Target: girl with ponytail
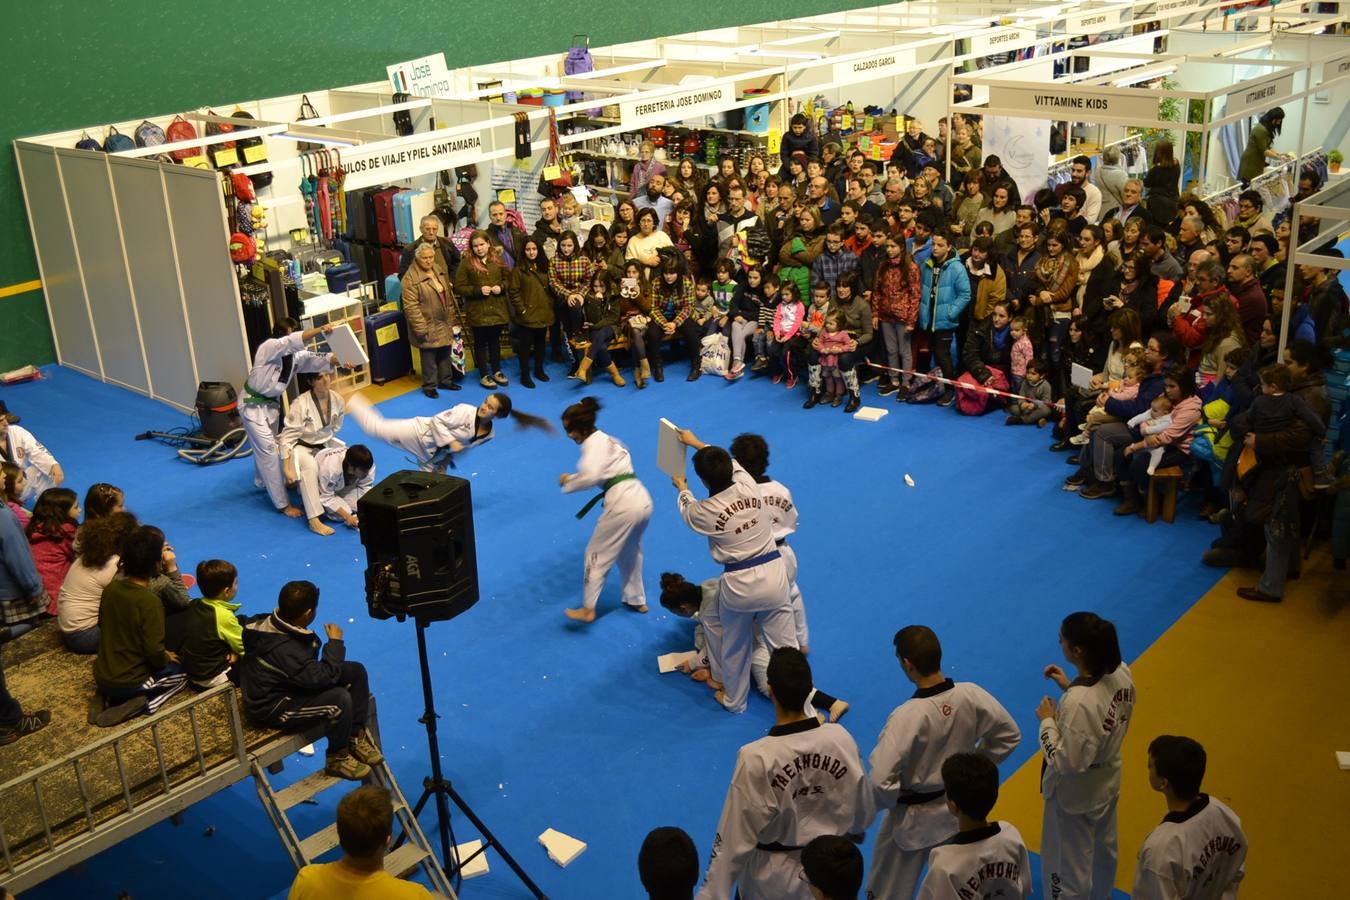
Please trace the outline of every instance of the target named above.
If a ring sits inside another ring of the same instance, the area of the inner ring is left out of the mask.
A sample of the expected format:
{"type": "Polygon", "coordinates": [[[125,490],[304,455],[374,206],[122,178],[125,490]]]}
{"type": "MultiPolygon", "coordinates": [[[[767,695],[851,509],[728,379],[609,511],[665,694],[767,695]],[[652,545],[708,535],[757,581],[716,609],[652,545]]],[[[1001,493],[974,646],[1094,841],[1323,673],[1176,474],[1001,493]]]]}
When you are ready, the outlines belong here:
{"type": "Polygon", "coordinates": [[[1121,748],[1135,704],[1135,689],[1128,666],[1122,660],[1116,629],[1112,623],[1091,612],[1076,612],[1063,619],[1058,639],[1065,658],[1079,673],[1071,682],[1060,665],[1047,665],[1043,676],[1056,682],[1064,692],[1058,707],[1048,695],[1038,705],[1039,737],[1043,757],[1042,788],[1045,807],[1041,853],[1045,895],[1066,898],[1110,898],[1117,868],[1117,805],[1121,780],[1121,748]]]}
{"type": "Polygon", "coordinates": [[[622,585],[622,602],[629,609],[643,614],[648,611],[642,577],[642,539],[651,516],[653,506],[650,495],[634,473],[632,457],[625,444],[595,427],[600,403],[588,395],[562,412],[561,421],[566,435],[582,448],[576,472],[560,474],[559,483],[564,492],[569,493],[598,488],[600,492],[576,514],[582,519],[596,503],[603,501],[604,509],[587,544],[584,557],[583,594],[581,607],[565,609],[566,616],[575,621],[589,623],[595,620],[597,602],[609,571],[617,564],[622,585]]]}

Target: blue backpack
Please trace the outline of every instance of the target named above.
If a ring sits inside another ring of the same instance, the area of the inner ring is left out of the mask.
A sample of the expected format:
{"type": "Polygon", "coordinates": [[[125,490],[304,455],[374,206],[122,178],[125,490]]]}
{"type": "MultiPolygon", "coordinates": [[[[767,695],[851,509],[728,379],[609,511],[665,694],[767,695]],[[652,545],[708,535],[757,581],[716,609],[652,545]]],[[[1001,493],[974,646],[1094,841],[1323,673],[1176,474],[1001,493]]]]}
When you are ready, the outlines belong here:
{"type": "Polygon", "coordinates": [[[135,145],[134,141],[129,137],[120,133],[116,128],[110,126],[106,137],[103,144],[103,151],[110,153],[121,152],[134,149],[135,145]]]}
{"type": "MultiPolygon", "coordinates": [[[[134,133],[136,147],[151,147],[163,145],[167,141],[164,129],[160,126],[148,120],[143,120],[141,124],[137,126],[134,133]]],[[[167,157],[162,155],[148,158],[167,161],[167,157]]]]}
{"type": "Polygon", "coordinates": [[[103,148],[97,140],[93,139],[84,131],[81,138],[74,147],[77,149],[92,151],[101,151],[103,148]]]}

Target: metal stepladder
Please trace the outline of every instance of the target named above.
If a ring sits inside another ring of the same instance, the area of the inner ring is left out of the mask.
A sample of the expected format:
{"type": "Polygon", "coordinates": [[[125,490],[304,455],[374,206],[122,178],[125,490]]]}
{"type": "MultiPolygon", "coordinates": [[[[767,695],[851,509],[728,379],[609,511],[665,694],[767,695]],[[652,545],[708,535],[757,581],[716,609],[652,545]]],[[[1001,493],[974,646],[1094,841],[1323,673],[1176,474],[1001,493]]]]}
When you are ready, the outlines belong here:
{"type": "MultiPolygon", "coordinates": [[[[281,772],[281,762],[265,767],[254,761],[251,768],[259,798],[272,824],[276,829],[289,856],[297,869],[314,862],[337,846],[339,841],[335,822],[317,833],[300,838],[286,812],[336,785],[353,783],[326,774],[322,769],[278,790],[273,785],[270,777],[281,772]]],[[[456,895],[433,849],[385,761],[371,767],[370,782],[390,791],[394,814],[395,849],[384,858],[385,871],[401,879],[420,868],[430,889],[439,896],[456,900],[456,895]]],[[[378,729],[372,697],[368,729],[378,738],[378,729]]]]}

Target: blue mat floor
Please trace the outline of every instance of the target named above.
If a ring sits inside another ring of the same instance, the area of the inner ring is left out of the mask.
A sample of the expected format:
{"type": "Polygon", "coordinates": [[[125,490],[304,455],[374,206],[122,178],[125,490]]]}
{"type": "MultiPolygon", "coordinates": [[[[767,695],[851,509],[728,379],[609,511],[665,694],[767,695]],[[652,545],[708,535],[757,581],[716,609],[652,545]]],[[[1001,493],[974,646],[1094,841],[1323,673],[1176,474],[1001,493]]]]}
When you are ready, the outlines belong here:
{"type": "MultiPolygon", "coordinates": [[[[1172,526],[1112,518],[1110,502],[1088,502],[1063,492],[1064,455],[1047,452],[1048,430],[1003,427],[1000,414],[973,421],[945,408],[899,406],[867,389],[868,401],[892,410],[879,424],[856,422],[837,409],[800,410],[803,396],[759,379],[732,383],[709,377],[688,386],[678,363],[667,382],[640,392],[599,383],[588,390],[604,403],[600,426],[629,444],[656,505],[645,543],[649,616],[621,610],[612,578],[593,626],[572,626],[561,611],[577,601],[588,525],[572,518],[584,498],[559,494],[556,476],[573,468],[578,450],[569,440],[499,424],[497,439],[464,455],[458,474],[472,481],[482,599],[469,613],[429,630],[444,765],[455,786],[551,898],[635,897],[637,849],[649,828],[672,823],[691,833],[705,863],[737,747],[762,735],[774,719],[769,702],[755,694],[745,715],[723,713],[707,689],[679,675],[658,675],[655,656],[692,646],[691,625],[666,614],[657,603],[659,573],[679,570],[692,580],[715,574],[705,543],[680,523],[673,489],[654,465],[658,416],[665,416],[717,444],[753,430],[771,442],[771,473],[791,487],[801,510],[801,529],[794,539],[812,632],[810,658],[818,684],[853,704],[845,722],[866,758],[889,711],[913,692],[892,655],[891,636],[903,624],[928,623],[943,639],[946,674],[985,685],[1013,712],[1024,732],[1023,743],[1003,768],[1005,778],[1036,751],[1034,706],[1046,690],[1042,666],[1059,660],[1057,622],[1071,610],[1090,608],[1117,622],[1126,657],[1133,660],[1218,579],[1198,561],[1213,532],[1185,509],[1172,526]],[[549,826],[586,841],[590,848],[564,871],[549,860],[536,839],[549,826]]],[[[5,389],[3,397],[55,454],[78,492],[99,479],[124,487],[129,509],[165,530],[187,572],[203,557],[229,558],[241,571],[239,599],[248,613],[268,611],[284,581],[306,577],[322,588],[319,621],[336,621],[346,630],[349,655],[370,667],[387,758],[411,800],[428,770],[413,625],[367,618],[363,595],[364,552],[354,532],[321,538],[276,513],[254,484],[251,460],[195,468],[158,443],[133,441],[138,432],[186,425],[184,417],[159,403],[51,366],[44,381],[5,389]]],[[[163,823],[26,894],[34,900],[80,896],[283,898],[294,873],[248,782],[191,807],[181,828],[163,823]]],[[[508,389],[519,408],[553,418],[584,391],[558,374],[539,390],[508,389]]],[[[463,893],[472,898],[523,898],[529,895],[494,853],[490,875],[466,883],[463,893]]],[[[483,390],[473,386],[437,402],[413,392],[381,405],[388,417],[430,414],[446,400],[478,402],[483,390]]],[[[296,815],[306,834],[330,823],[339,790],[296,815]]],[[[379,477],[409,466],[398,451],[373,443],[379,477]]],[[[289,762],[294,777],[316,768],[321,756],[289,762]]],[[[454,814],[457,840],[475,837],[468,822],[454,814]]],[[[365,440],[353,422],[341,434],[349,443],[365,440]]]]}

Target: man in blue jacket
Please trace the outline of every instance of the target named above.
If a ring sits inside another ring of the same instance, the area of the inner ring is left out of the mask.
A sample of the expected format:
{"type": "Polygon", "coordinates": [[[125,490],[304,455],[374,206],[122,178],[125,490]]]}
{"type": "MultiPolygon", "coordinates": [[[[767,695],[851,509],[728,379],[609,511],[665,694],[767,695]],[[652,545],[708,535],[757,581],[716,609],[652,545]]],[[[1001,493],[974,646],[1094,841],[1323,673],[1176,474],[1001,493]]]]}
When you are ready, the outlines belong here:
{"type": "Polygon", "coordinates": [[[360,663],[346,661],[342,629],[334,623],[325,623],[326,645],[308,626],[315,620],[320,590],[309,581],[291,581],[282,587],[275,612],[247,621],[243,634],[245,652],[241,677],[246,714],[261,724],[282,729],[301,729],[326,720],[328,748],[325,771],[332,776],[361,781],[370,775],[369,766],[382,762],[384,758],[365,728],[370,695],[366,670],[360,663]]]}
{"type": "MultiPolygon", "coordinates": [[[[961,316],[971,299],[971,285],[964,265],[953,249],[953,239],[948,229],[939,229],[933,233],[931,240],[931,256],[920,265],[921,284],[918,328],[927,335],[932,352],[944,378],[955,379],[957,372],[953,358],[952,343],[961,316]]],[[[955,393],[951,385],[945,385],[938,405],[951,406],[955,401],[955,393]]]]}
{"type": "MultiPolygon", "coordinates": [[[[29,543],[15,515],[7,505],[0,505],[0,609],[7,609],[12,605],[11,601],[23,601],[29,598],[43,596],[42,585],[29,548],[29,543]]],[[[0,746],[11,743],[46,726],[50,722],[51,714],[45,709],[25,714],[21,705],[7,690],[2,667],[0,667],[0,746]]]]}

